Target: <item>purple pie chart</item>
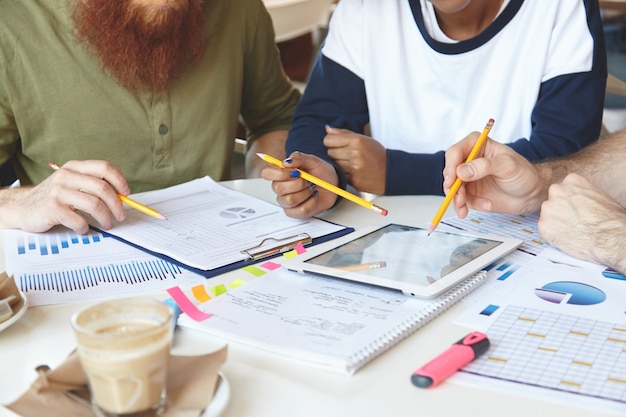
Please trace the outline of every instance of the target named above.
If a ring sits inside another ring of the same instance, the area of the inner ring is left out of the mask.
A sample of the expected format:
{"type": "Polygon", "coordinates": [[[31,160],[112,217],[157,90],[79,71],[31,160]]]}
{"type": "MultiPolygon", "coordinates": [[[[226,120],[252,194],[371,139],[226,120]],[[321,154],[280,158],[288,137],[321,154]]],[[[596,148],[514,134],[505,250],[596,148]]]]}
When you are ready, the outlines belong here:
{"type": "Polygon", "coordinates": [[[559,304],[586,305],[592,305],[602,303],[606,298],[606,294],[599,289],[590,285],[578,282],[563,281],[552,282],[534,290],[535,294],[540,298],[546,301],[559,304]]]}

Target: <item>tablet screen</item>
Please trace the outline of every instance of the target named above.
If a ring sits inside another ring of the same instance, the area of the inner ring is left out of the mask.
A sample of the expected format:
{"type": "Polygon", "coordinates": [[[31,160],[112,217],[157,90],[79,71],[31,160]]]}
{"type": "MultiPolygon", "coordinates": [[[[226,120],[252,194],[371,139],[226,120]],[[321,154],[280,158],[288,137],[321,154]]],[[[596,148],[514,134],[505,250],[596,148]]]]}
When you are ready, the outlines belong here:
{"type": "Polygon", "coordinates": [[[395,224],[391,224],[367,234],[324,253],[304,261],[304,263],[328,267],[343,271],[353,271],[370,276],[406,282],[414,285],[426,287],[501,244],[503,242],[435,230],[429,237],[427,229],[395,224]]]}

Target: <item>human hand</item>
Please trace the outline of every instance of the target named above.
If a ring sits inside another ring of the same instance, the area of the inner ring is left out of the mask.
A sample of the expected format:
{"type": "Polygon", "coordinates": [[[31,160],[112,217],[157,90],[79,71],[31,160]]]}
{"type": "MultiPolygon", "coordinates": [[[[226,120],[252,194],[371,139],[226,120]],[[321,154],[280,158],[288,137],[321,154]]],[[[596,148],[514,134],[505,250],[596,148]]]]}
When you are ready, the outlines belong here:
{"type": "Polygon", "coordinates": [[[334,185],[338,185],[338,178],[334,167],[329,163],[316,156],[298,152],[294,152],[283,163],[284,168],[279,168],[272,165],[265,166],[261,172],[262,178],[272,181],[272,189],[277,196],[276,200],[289,217],[302,219],[314,216],[332,207],[338,197],[333,193],[308,182],[298,176],[294,177],[292,173],[297,168],[307,172],[312,175],[334,185]]]}
{"type": "Polygon", "coordinates": [[[536,168],[526,159],[507,146],[488,138],[478,156],[472,162],[464,163],[479,136],[479,132],[473,132],[462,140],[448,149],[445,154],[444,182],[443,186],[446,191],[450,188],[458,176],[463,182],[455,197],[453,205],[457,215],[461,218],[466,217],[470,208],[485,211],[518,214],[538,211],[541,203],[547,196],[547,185],[536,168]]]}
{"type": "Polygon", "coordinates": [[[367,136],[355,133],[349,130],[333,128],[326,126],[327,135],[324,139],[324,144],[328,149],[328,154],[340,167],[345,173],[349,184],[359,191],[377,194],[384,194],[386,175],[386,149],[376,140],[367,136]]]}
{"type": "Polygon", "coordinates": [[[117,193],[127,195],[130,190],[120,170],[106,161],[89,160],[91,161],[69,161],[53,173],[41,183],[32,187],[21,187],[3,190],[0,194],[0,228],[18,228],[28,232],[43,232],[57,225],[63,225],[80,234],[87,233],[89,226],[87,221],[79,212],[90,214],[104,229],[111,229],[114,218],[119,221],[125,220],[125,211],[117,193]]]}
{"type": "Polygon", "coordinates": [[[602,191],[594,186],[582,176],[575,174],[570,174],[559,184],[552,184],[549,189],[549,198],[542,205],[538,226],[539,232],[543,239],[550,244],[575,257],[600,264],[609,266],[622,273],[626,273],[626,214],[623,207],[602,191]]]}

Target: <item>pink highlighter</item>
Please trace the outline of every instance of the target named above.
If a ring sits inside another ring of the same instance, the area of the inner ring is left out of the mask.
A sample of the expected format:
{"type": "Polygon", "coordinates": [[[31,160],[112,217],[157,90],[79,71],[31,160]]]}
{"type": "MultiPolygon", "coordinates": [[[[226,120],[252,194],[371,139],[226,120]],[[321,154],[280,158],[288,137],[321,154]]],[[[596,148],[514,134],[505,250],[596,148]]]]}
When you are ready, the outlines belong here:
{"type": "Polygon", "coordinates": [[[466,365],[487,351],[490,345],[487,335],[481,332],[476,331],[469,334],[460,340],[436,357],[415,371],[411,376],[411,381],[415,386],[423,388],[434,387],[438,385],[447,378],[466,365]]]}

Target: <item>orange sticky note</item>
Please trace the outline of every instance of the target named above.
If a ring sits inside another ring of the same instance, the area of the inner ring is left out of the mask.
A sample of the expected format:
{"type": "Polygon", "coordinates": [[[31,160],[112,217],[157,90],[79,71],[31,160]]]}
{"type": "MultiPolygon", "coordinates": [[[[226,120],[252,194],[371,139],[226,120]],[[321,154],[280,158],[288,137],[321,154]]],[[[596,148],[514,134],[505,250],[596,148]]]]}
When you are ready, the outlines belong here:
{"type": "Polygon", "coordinates": [[[196,299],[197,300],[202,303],[207,301],[211,299],[211,298],[207,293],[204,285],[198,285],[193,287],[192,288],[192,293],[196,299]]]}

